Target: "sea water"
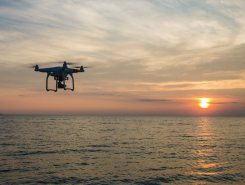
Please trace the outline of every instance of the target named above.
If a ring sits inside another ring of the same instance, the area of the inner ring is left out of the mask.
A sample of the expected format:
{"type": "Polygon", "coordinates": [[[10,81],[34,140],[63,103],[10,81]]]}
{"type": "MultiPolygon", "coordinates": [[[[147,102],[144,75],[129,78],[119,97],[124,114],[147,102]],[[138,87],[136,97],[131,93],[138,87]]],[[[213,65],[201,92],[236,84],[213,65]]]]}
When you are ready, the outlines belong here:
{"type": "Polygon", "coordinates": [[[34,116],[0,115],[0,184],[149,184],[154,185],[167,183],[172,184],[245,184],[245,117],[161,117],[93,116],[34,116]]]}

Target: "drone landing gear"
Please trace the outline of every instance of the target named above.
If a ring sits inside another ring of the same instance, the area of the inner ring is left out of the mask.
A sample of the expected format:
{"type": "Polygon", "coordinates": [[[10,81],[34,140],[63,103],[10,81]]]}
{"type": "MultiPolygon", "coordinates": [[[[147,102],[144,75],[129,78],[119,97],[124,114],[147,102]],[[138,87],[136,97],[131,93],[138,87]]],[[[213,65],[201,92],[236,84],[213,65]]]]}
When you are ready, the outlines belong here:
{"type": "MultiPolygon", "coordinates": [[[[74,91],[74,81],[73,74],[72,73],[68,74],[71,76],[72,80],[73,88],[66,88],[65,81],[66,80],[64,76],[64,72],[63,74],[63,81],[64,85],[63,83],[64,87],[64,90],[70,90],[74,91]]],[[[67,79],[68,81],[68,77],[66,77],[67,79]]]]}
{"type": "Polygon", "coordinates": [[[58,84],[56,79],[56,89],[48,89],[48,79],[50,75],[47,73],[46,84],[46,90],[48,91],[52,91],[57,92],[58,84]]]}
{"type": "Polygon", "coordinates": [[[74,79],[72,74],[68,74],[72,77],[72,80],[73,88],[66,88],[65,81],[68,80],[68,77],[64,77],[64,75],[63,73],[63,77],[54,77],[54,80],[56,80],[56,89],[49,89],[48,86],[48,79],[50,75],[48,74],[47,73],[46,84],[46,90],[48,91],[52,91],[57,92],[57,89],[60,88],[64,88],[64,90],[70,90],[74,91],[74,79]],[[63,80],[63,84],[61,83],[63,80]]]}

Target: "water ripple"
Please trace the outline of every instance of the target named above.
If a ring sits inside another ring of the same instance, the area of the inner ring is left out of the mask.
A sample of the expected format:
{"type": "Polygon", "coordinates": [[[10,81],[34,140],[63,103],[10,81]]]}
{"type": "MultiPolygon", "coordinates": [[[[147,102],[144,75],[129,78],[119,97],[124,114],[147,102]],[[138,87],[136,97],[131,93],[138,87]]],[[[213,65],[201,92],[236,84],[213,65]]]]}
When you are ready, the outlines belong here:
{"type": "Polygon", "coordinates": [[[165,183],[174,184],[243,184],[245,180],[245,118],[219,118],[197,117],[145,117],[69,116],[19,116],[3,115],[0,120],[0,180],[1,184],[148,184],[156,185],[165,183]]]}

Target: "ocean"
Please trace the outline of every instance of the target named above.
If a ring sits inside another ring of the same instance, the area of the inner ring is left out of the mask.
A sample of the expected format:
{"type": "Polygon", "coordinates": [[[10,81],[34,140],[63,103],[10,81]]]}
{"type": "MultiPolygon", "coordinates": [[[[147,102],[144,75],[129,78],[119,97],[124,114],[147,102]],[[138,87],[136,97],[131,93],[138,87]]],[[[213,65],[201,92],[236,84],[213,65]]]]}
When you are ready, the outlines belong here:
{"type": "Polygon", "coordinates": [[[168,183],[176,184],[245,184],[245,117],[189,117],[119,116],[35,116],[13,115],[0,115],[0,184],[116,184],[131,184],[156,185],[168,183]]]}

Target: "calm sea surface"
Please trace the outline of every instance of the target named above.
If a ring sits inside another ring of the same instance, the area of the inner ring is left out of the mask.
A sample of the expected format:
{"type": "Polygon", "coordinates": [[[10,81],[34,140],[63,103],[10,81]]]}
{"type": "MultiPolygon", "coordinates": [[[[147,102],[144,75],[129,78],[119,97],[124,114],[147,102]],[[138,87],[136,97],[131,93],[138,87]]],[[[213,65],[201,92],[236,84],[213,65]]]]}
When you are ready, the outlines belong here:
{"type": "Polygon", "coordinates": [[[0,184],[146,184],[154,185],[167,183],[172,184],[245,184],[245,118],[241,117],[147,117],[79,116],[22,116],[0,115],[0,184]]]}

